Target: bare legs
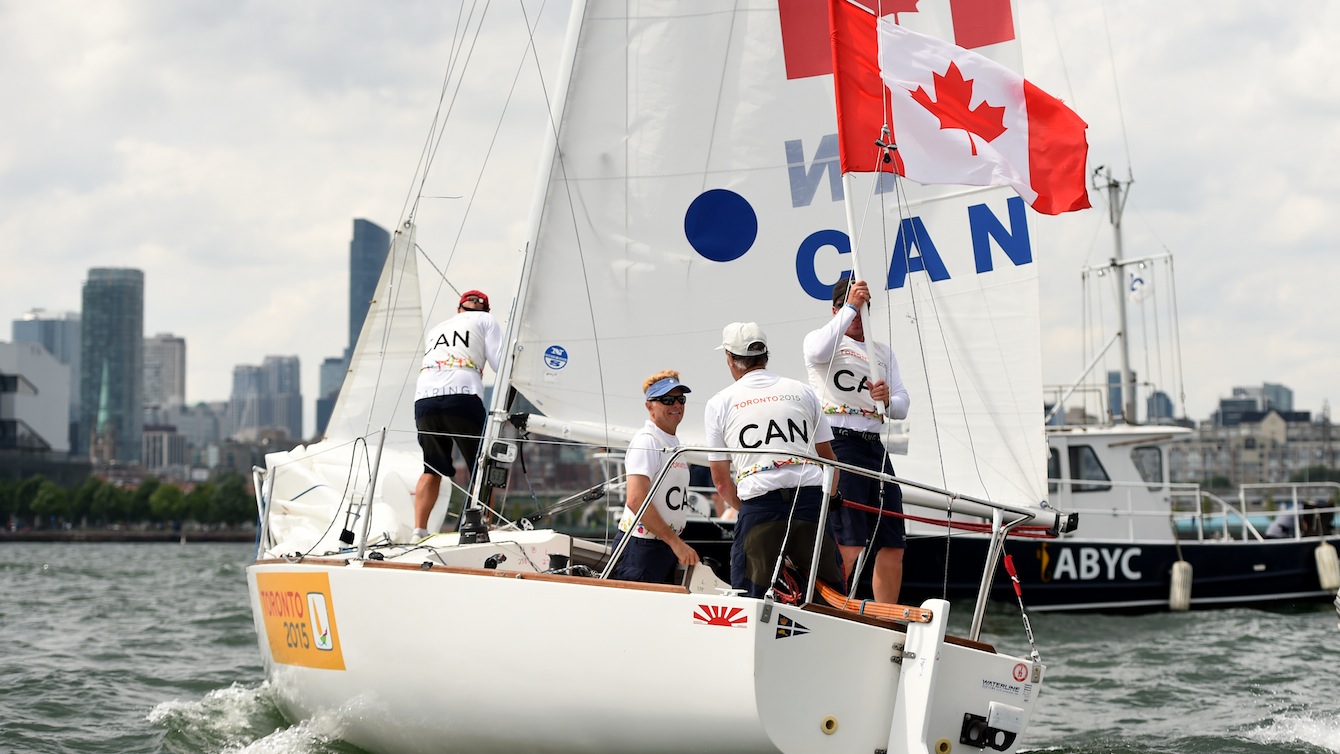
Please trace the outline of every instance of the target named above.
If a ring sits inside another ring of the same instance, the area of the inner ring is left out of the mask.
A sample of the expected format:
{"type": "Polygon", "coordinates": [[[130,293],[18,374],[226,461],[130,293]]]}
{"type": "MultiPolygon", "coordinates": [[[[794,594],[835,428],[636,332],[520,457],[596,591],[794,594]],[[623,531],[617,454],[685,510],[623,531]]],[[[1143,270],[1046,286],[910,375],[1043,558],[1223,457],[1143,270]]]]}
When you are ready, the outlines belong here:
{"type": "Polygon", "coordinates": [[[442,478],[435,474],[423,473],[416,486],[414,494],[414,525],[416,529],[426,529],[429,517],[435,505],[440,491],[442,478]]]}
{"type": "MultiPolygon", "coordinates": [[[[873,595],[875,602],[897,604],[900,593],[904,550],[900,548],[882,548],[877,551],[872,576],[873,595]]],[[[855,564],[864,548],[858,545],[839,545],[845,575],[850,579],[855,564]]]]}

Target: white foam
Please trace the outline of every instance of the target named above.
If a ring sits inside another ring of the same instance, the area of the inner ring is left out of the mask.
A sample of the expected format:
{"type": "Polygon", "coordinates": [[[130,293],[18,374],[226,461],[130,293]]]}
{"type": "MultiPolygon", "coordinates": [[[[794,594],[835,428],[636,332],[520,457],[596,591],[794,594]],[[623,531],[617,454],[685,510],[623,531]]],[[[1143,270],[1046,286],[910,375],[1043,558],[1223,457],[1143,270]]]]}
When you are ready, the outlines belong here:
{"type": "Polygon", "coordinates": [[[237,684],[210,692],[201,699],[192,701],[176,700],[160,703],[147,715],[147,720],[156,725],[178,731],[185,737],[210,744],[210,748],[220,754],[313,754],[327,750],[326,745],[339,738],[339,724],[336,718],[319,716],[290,727],[274,728],[274,720],[278,713],[271,699],[268,682],[254,688],[237,684]]]}
{"type": "Polygon", "coordinates": [[[1289,744],[1304,743],[1326,750],[1340,753],[1340,714],[1324,715],[1297,714],[1281,716],[1260,728],[1247,733],[1247,738],[1265,744],[1289,744]]]}

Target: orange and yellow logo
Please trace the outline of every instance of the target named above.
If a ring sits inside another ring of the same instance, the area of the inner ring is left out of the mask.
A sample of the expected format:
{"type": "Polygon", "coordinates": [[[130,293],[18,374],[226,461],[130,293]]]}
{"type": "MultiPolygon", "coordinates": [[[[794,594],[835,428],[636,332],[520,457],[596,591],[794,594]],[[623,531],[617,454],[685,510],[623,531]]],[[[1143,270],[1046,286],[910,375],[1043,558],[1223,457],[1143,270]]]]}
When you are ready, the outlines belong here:
{"type": "Polygon", "coordinates": [[[274,661],[283,664],[322,669],[345,670],[339,641],[328,575],[324,573],[259,573],[256,579],[267,639],[274,661]]]}

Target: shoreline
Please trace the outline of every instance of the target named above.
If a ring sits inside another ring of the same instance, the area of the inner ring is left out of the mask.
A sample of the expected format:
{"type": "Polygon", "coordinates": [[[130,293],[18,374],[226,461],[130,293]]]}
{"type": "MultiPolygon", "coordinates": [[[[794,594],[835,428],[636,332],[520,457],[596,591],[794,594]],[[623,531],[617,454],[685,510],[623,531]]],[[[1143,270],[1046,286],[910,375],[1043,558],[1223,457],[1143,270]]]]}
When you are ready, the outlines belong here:
{"type": "Polygon", "coordinates": [[[216,530],[123,530],[103,529],[45,529],[47,530],[0,531],[0,543],[13,542],[64,542],[87,543],[126,542],[134,543],[153,542],[175,543],[188,542],[254,542],[258,532],[254,529],[216,530]]]}

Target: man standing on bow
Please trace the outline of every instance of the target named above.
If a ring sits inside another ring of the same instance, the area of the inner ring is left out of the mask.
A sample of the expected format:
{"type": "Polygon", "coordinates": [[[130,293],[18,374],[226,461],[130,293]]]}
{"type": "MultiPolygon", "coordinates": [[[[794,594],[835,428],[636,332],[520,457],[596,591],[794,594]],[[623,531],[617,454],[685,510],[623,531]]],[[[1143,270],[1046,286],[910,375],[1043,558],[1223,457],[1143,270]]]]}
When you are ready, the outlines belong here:
{"type": "Polygon", "coordinates": [[[768,590],[785,540],[785,554],[803,574],[808,574],[816,534],[823,536],[819,578],[835,586],[843,581],[831,538],[816,529],[823,501],[823,467],[795,454],[803,454],[835,459],[830,444],[832,436],[813,389],[803,383],[780,376],[766,369],[769,357],[766,336],[756,323],[736,323],[724,327],[721,349],[726,352],[726,364],[735,382],[709,399],[705,411],[707,445],[732,449],[732,453],[710,453],[708,458],[714,484],[719,494],[738,514],[731,554],[731,584],[752,597],[763,597],[768,590]]]}
{"type": "Polygon", "coordinates": [[[490,313],[488,296],[477,290],[470,290],[461,295],[456,314],[428,331],[425,341],[426,348],[416,386],[414,410],[419,442],[424,454],[424,469],[414,493],[415,540],[428,536],[427,524],[440,492],[441,478],[455,476],[452,454],[453,443],[458,445],[470,475],[474,470],[486,415],[482,399],[483,391],[482,376],[485,363],[496,372],[502,343],[502,329],[490,313]]]}
{"type": "MultiPolygon", "coordinates": [[[[866,341],[860,309],[871,299],[866,282],[844,277],[832,289],[832,317],[826,325],[809,333],[804,340],[804,352],[810,385],[820,394],[823,412],[832,425],[834,454],[844,463],[889,474],[895,473],[879,434],[885,417],[899,419],[907,417],[910,400],[891,349],[887,344],[866,341]]],[[[837,506],[829,515],[830,529],[837,541],[848,580],[855,578],[855,566],[864,548],[873,554],[872,593],[876,602],[897,603],[901,585],[905,536],[900,486],[849,473],[842,475],[838,490],[844,502],[864,507],[837,506]]]]}

